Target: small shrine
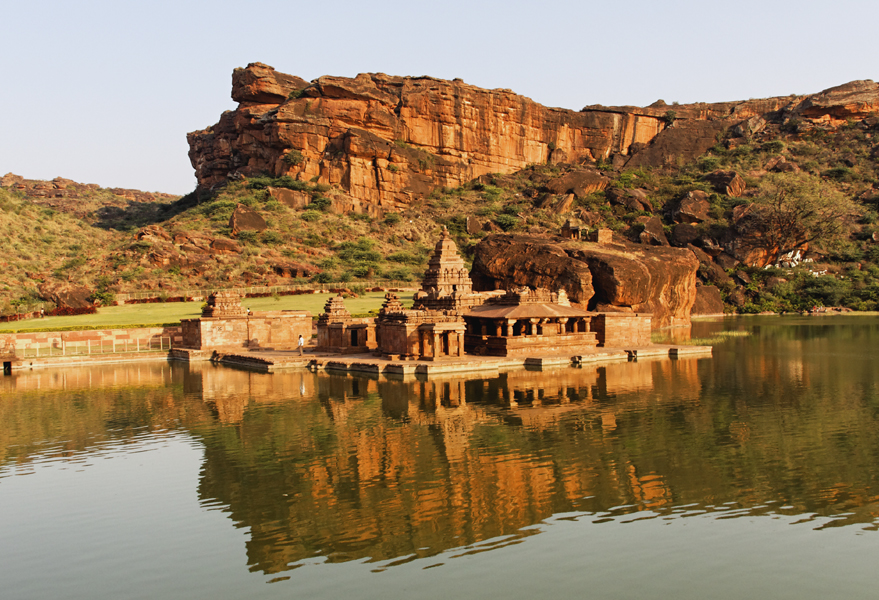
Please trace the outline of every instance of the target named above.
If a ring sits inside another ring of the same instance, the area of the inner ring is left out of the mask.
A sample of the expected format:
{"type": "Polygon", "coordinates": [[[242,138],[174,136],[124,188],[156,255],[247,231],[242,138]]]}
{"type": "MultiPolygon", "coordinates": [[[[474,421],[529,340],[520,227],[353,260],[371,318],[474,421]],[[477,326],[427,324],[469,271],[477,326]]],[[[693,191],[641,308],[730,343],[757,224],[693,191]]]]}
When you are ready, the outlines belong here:
{"type": "Polygon", "coordinates": [[[421,308],[405,309],[396,294],[389,292],[376,320],[378,349],[383,358],[400,358],[406,360],[436,360],[443,357],[462,357],[464,352],[464,323],[454,311],[439,311],[421,308]]]}
{"type": "Polygon", "coordinates": [[[395,294],[389,293],[376,321],[378,350],[383,357],[428,360],[436,360],[446,357],[462,357],[464,353],[464,338],[465,326],[460,312],[483,301],[482,295],[472,293],[472,281],[448,229],[444,227],[440,238],[429,261],[420,292],[415,293],[413,308],[405,310],[395,294]]]}
{"type": "Polygon", "coordinates": [[[581,238],[582,228],[579,222],[568,218],[561,229],[560,234],[564,239],[580,240],[581,238]]]}
{"type": "Polygon", "coordinates": [[[219,291],[209,295],[205,306],[202,311],[202,317],[243,317],[247,316],[247,311],[241,304],[241,296],[232,291],[219,291]]]}
{"type": "Polygon", "coordinates": [[[375,336],[375,324],[369,319],[354,319],[344,305],[344,298],[340,294],[329,299],[324,306],[324,311],[319,317],[317,323],[317,346],[315,350],[319,352],[331,352],[344,354],[369,352],[376,347],[375,336]]]}
{"type": "Polygon", "coordinates": [[[181,320],[182,335],[183,339],[182,348],[201,350],[225,350],[245,348],[254,349],[292,349],[297,347],[299,334],[309,340],[311,336],[311,314],[307,311],[264,311],[251,313],[241,305],[241,296],[232,290],[214,292],[209,296],[200,318],[181,320]]]}

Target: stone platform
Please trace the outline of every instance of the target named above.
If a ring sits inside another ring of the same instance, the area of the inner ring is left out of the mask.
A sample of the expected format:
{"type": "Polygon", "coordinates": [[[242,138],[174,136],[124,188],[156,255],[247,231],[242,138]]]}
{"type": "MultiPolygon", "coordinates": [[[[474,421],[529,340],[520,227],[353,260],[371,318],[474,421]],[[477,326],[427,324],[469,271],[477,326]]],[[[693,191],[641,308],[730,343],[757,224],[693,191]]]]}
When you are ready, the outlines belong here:
{"type": "Polygon", "coordinates": [[[253,351],[215,352],[210,359],[221,364],[269,372],[291,369],[323,370],[329,372],[353,372],[380,375],[426,375],[473,372],[490,372],[526,368],[531,369],[634,360],[641,358],[674,358],[685,355],[712,355],[712,348],[708,346],[651,345],[646,347],[629,349],[615,348],[604,348],[580,355],[558,355],[523,357],[497,357],[468,355],[460,358],[452,357],[429,361],[388,360],[369,354],[338,355],[307,352],[301,358],[297,351],[253,351]]]}
{"type": "Polygon", "coordinates": [[[663,345],[652,345],[639,348],[600,348],[593,352],[576,355],[557,355],[522,357],[497,357],[469,355],[430,361],[382,359],[372,354],[337,355],[308,351],[302,356],[295,350],[260,350],[232,349],[211,351],[177,348],[171,350],[134,353],[110,353],[87,356],[59,356],[19,359],[11,364],[12,370],[165,360],[189,362],[212,362],[264,372],[272,372],[295,369],[323,370],[329,372],[393,375],[431,375],[478,372],[495,372],[525,368],[529,370],[606,362],[619,362],[628,360],[674,358],[687,355],[712,355],[711,346],[663,345]]]}

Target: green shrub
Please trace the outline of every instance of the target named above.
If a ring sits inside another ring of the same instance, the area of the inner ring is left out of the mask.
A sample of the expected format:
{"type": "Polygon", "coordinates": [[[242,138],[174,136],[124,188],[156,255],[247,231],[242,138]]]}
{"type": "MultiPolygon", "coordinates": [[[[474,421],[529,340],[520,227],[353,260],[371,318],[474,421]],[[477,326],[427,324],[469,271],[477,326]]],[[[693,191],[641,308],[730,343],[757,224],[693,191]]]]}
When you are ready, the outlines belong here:
{"type": "Polygon", "coordinates": [[[381,253],[372,249],[372,241],[362,238],[357,243],[349,242],[343,242],[339,247],[337,251],[337,256],[342,260],[350,262],[365,262],[376,263],[381,261],[383,257],[381,253]]]}
{"type": "Polygon", "coordinates": [[[282,157],[285,163],[291,166],[295,166],[301,164],[305,158],[299,150],[295,149],[291,149],[282,157]]]}
{"type": "Polygon", "coordinates": [[[296,180],[287,175],[275,178],[266,176],[250,178],[247,183],[247,188],[254,190],[262,190],[268,187],[275,187],[286,188],[299,191],[308,191],[312,189],[308,183],[296,180]]]}
{"type": "Polygon", "coordinates": [[[317,221],[321,219],[321,213],[315,210],[310,209],[303,212],[300,216],[301,219],[308,222],[313,222],[317,221]]]}
{"type": "Polygon", "coordinates": [[[311,282],[316,283],[320,283],[324,284],[332,282],[332,278],[331,274],[326,272],[322,272],[317,274],[310,279],[311,282]]]}
{"type": "Polygon", "coordinates": [[[238,232],[237,239],[242,243],[248,245],[253,244],[257,242],[257,232],[248,230],[238,232]]]}
{"type": "Polygon", "coordinates": [[[520,223],[520,219],[512,215],[506,213],[499,215],[495,218],[495,221],[505,232],[513,229],[520,223]]]}
{"type": "Polygon", "coordinates": [[[421,257],[409,252],[401,251],[399,252],[393,253],[387,256],[387,261],[403,264],[411,264],[415,265],[420,264],[424,261],[421,257]]]}
{"type": "Polygon", "coordinates": [[[410,270],[406,268],[399,268],[395,269],[392,269],[385,274],[388,279],[400,281],[412,281],[413,276],[410,270]]]}
{"type": "Polygon", "coordinates": [[[374,276],[377,272],[374,266],[366,265],[356,265],[351,271],[354,277],[358,279],[364,279],[368,277],[370,269],[372,269],[374,276]]]}
{"type": "Polygon", "coordinates": [[[319,196],[319,197],[314,198],[308,206],[306,210],[313,210],[327,212],[331,206],[332,202],[328,197],[319,196]]]}
{"type": "Polygon", "coordinates": [[[785,143],[779,140],[774,140],[762,144],[760,148],[763,152],[771,153],[776,154],[783,152],[785,148],[785,143]]]}
{"type": "Polygon", "coordinates": [[[851,181],[853,178],[853,173],[851,169],[847,167],[834,167],[823,172],[822,175],[831,179],[839,181],[851,181]]]}
{"type": "Polygon", "coordinates": [[[237,205],[237,201],[227,200],[217,200],[204,204],[199,211],[213,221],[217,222],[228,221],[237,205]]]}
{"type": "Polygon", "coordinates": [[[145,270],[143,267],[139,266],[129,271],[123,271],[119,276],[123,281],[130,282],[135,280],[141,277],[145,270]]]}
{"type": "Polygon", "coordinates": [[[262,242],[267,245],[279,245],[284,242],[284,238],[279,232],[271,230],[266,230],[261,234],[260,238],[262,242]]]}
{"type": "Polygon", "coordinates": [[[719,157],[711,156],[705,156],[700,159],[699,163],[699,167],[702,171],[706,173],[714,171],[720,168],[722,162],[719,157]]]}
{"type": "Polygon", "coordinates": [[[397,213],[389,213],[385,216],[384,223],[390,226],[393,226],[399,223],[403,218],[397,213]]]}

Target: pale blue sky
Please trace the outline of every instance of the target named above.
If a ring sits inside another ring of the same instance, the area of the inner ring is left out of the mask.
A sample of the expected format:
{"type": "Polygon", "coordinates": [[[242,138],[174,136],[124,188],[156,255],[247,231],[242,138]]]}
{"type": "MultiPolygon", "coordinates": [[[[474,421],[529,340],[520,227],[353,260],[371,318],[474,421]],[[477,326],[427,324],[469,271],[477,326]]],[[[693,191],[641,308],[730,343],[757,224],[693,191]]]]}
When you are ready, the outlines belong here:
{"type": "Polygon", "coordinates": [[[574,109],[594,103],[645,105],[661,98],[669,102],[721,101],[814,92],[855,79],[877,79],[876,42],[879,2],[864,0],[777,2],[771,1],[587,1],[501,2],[448,0],[428,3],[392,0],[377,2],[221,1],[33,0],[3,4],[0,52],[3,81],[0,97],[0,175],[10,171],[36,180],[62,176],[82,182],[184,194],[196,186],[184,134],[214,124],[223,110],[235,108],[230,98],[232,69],[257,60],[309,80],[324,74],[350,76],[365,72],[459,78],[477,86],[508,88],[544,104],[574,109]]]}

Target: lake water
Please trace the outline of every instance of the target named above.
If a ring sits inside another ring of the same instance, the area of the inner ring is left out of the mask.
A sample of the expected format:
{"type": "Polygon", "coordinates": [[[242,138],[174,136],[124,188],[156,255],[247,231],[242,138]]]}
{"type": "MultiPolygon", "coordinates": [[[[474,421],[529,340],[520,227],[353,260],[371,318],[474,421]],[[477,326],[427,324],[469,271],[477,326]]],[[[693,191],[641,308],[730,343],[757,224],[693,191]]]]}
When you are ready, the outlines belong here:
{"type": "Polygon", "coordinates": [[[23,372],[0,379],[0,583],[3,599],[142,598],[536,598],[874,598],[874,570],[879,555],[879,317],[737,317],[693,324],[693,336],[715,342],[714,356],[422,380],[394,380],[297,372],[262,374],[214,366],[156,363],[23,372]]]}

